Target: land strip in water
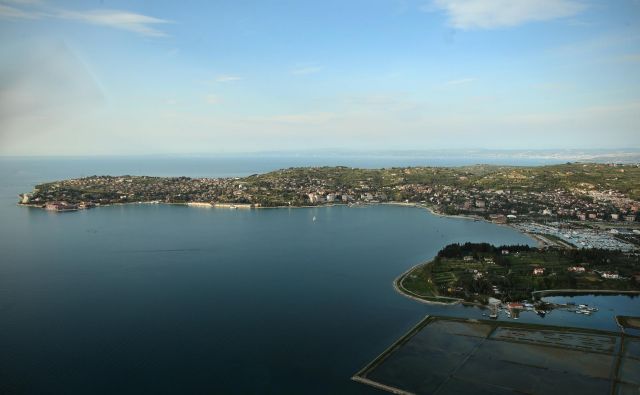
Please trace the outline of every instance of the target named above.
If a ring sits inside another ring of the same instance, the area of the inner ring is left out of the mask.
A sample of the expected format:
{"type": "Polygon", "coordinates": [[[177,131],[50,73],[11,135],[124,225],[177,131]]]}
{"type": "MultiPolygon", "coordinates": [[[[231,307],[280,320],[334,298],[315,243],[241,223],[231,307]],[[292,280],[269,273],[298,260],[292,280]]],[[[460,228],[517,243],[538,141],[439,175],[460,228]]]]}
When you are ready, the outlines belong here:
{"type": "Polygon", "coordinates": [[[333,167],[290,168],[246,177],[222,178],[159,177],[139,176],[95,176],[37,184],[32,192],[21,195],[21,204],[57,210],[70,210],[108,204],[149,202],[206,204],[233,207],[288,207],[311,206],[342,203],[353,204],[384,202],[401,202],[422,204],[441,214],[474,216],[500,223],[536,218],[594,221],[636,222],[640,208],[640,165],[570,163],[561,165],[525,167],[481,165],[458,167],[415,167],[372,169],[361,169],[338,166],[333,167]]]}
{"type": "Polygon", "coordinates": [[[581,292],[640,292],[640,258],[636,253],[619,251],[592,249],[539,249],[524,245],[502,246],[498,247],[484,243],[467,243],[446,245],[431,261],[415,266],[404,273],[394,281],[394,287],[400,292],[411,298],[426,302],[453,303],[462,301],[486,305],[491,297],[507,302],[517,302],[529,299],[540,293],[557,294],[564,290],[572,293],[581,292]]]}

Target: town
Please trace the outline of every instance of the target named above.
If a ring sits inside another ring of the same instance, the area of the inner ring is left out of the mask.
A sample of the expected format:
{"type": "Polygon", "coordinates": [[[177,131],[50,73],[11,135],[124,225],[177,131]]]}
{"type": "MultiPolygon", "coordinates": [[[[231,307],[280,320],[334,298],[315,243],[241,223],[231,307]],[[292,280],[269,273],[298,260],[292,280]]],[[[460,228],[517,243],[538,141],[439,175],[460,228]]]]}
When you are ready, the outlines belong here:
{"type": "Polygon", "coordinates": [[[378,169],[361,169],[342,167],[289,168],[247,177],[209,178],[131,176],[96,176],[45,183],[36,186],[33,191],[20,196],[20,204],[56,211],[71,211],[104,205],[134,203],[169,203],[232,208],[293,207],[345,204],[354,205],[384,203],[399,203],[423,206],[438,214],[467,216],[500,224],[509,223],[528,233],[539,235],[541,243],[562,244],[571,247],[585,247],[632,250],[640,243],[640,230],[637,223],[640,207],[640,166],[636,164],[604,164],[568,163],[563,165],[528,167],[514,167],[481,165],[461,167],[421,167],[378,169]]]}

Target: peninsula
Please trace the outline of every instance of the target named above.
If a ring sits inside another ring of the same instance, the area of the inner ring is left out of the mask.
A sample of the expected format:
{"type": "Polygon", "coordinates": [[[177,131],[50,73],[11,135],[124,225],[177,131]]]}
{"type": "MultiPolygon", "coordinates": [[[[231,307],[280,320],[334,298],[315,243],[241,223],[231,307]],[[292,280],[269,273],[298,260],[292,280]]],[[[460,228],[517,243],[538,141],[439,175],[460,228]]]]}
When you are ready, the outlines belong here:
{"type": "Polygon", "coordinates": [[[240,178],[209,178],[125,176],[96,176],[38,184],[33,191],[20,196],[20,204],[60,211],[88,208],[100,205],[147,202],[168,203],[186,203],[235,207],[293,207],[342,203],[347,204],[394,202],[423,204],[440,214],[478,216],[501,224],[520,218],[552,218],[578,220],[636,222],[640,208],[640,165],[569,163],[561,165],[524,167],[482,165],[459,167],[421,167],[370,169],[340,167],[291,168],[240,178]]]}
{"type": "Polygon", "coordinates": [[[443,248],[432,261],[415,267],[398,278],[395,283],[396,288],[402,293],[414,298],[432,302],[448,302],[463,301],[484,304],[491,298],[515,302],[532,298],[532,293],[547,290],[569,289],[583,291],[605,290],[612,291],[635,291],[640,294],[640,256],[636,253],[598,249],[571,249],[559,248],[543,249],[533,248],[526,245],[496,246],[484,243],[466,243],[464,244],[451,244],[443,248]]]}

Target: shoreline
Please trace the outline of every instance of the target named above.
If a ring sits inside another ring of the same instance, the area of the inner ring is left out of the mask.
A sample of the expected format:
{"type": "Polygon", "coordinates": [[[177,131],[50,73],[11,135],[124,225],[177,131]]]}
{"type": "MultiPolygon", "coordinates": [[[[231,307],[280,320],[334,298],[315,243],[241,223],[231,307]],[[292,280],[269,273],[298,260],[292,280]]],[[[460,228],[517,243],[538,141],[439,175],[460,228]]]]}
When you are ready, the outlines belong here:
{"type": "MultiPolygon", "coordinates": [[[[421,296],[408,290],[403,286],[402,282],[407,275],[419,268],[427,265],[433,262],[433,258],[425,262],[419,263],[411,267],[394,279],[392,284],[395,291],[401,295],[410,299],[426,304],[451,306],[459,304],[467,306],[473,306],[481,308],[488,308],[487,304],[476,302],[468,302],[463,299],[439,296],[421,296]],[[450,301],[442,301],[426,299],[424,298],[442,299],[446,299],[450,301]]],[[[640,290],[621,290],[599,289],[548,289],[546,290],[531,291],[531,295],[532,299],[557,296],[588,295],[633,295],[640,296],[640,290]]]]}
{"type": "MultiPolygon", "coordinates": [[[[80,211],[105,207],[135,205],[171,205],[193,207],[200,208],[235,209],[253,210],[254,209],[279,209],[302,208],[316,208],[340,206],[347,206],[347,204],[343,204],[337,203],[321,205],[287,206],[262,206],[250,207],[242,206],[246,203],[216,203],[222,206],[217,206],[207,202],[170,202],[148,201],[142,201],[138,202],[110,203],[97,205],[90,208],[81,208],[65,210],[47,210],[42,204],[29,204],[17,203],[16,206],[34,208],[54,212],[80,211]]],[[[373,204],[365,204],[368,205],[375,205],[373,204]]]]}
{"type": "MultiPolygon", "coordinates": [[[[140,201],[136,202],[112,203],[101,204],[91,207],[92,208],[126,205],[138,205],[143,204],[156,205],[181,205],[193,207],[212,208],[219,208],[234,209],[238,208],[249,209],[272,209],[295,208],[317,208],[341,206],[345,206],[350,207],[354,206],[361,207],[381,205],[412,207],[419,209],[424,209],[436,216],[448,218],[454,218],[478,221],[483,221],[497,225],[503,225],[511,227],[509,224],[498,224],[479,216],[462,214],[456,215],[445,214],[435,211],[432,207],[418,203],[394,202],[396,201],[382,202],[358,203],[334,203],[318,205],[307,205],[293,206],[289,205],[273,206],[263,206],[245,207],[246,203],[223,203],[197,202],[173,202],[151,201],[140,201]],[[238,207],[230,207],[238,205],[238,207]]],[[[46,210],[43,204],[22,203],[18,202],[16,206],[36,208],[46,210]]],[[[76,211],[87,210],[91,208],[78,208],[71,210],[48,210],[53,212],[62,211],[76,211]]]]}
{"type": "Polygon", "coordinates": [[[410,273],[416,269],[423,266],[427,265],[433,262],[433,258],[431,260],[417,264],[408,269],[393,280],[393,286],[396,291],[400,294],[410,299],[415,300],[422,303],[429,304],[444,305],[448,305],[465,304],[464,300],[460,299],[445,297],[436,296],[430,297],[436,299],[446,299],[450,300],[449,302],[432,300],[425,299],[419,295],[413,293],[405,288],[402,284],[403,279],[410,273]]]}
{"type": "MultiPolygon", "coordinates": [[[[536,241],[540,249],[547,244],[535,235],[520,230],[508,223],[503,224],[495,223],[481,216],[460,214],[458,215],[453,215],[436,212],[432,207],[418,203],[406,202],[397,202],[393,201],[387,202],[363,203],[334,203],[319,205],[285,206],[271,206],[267,207],[263,206],[251,207],[230,207],[236,205],[233,203],[216,203],[222,205],[218,207],[208,202],[193,202],[175,203],[155,201],[143,201],[139,202],[131,202],[102,204],[90,208],[108,207],[113,206],[136,205],[144,204],[153,205],[174,205],[201,208],[212,208],[232,210],[240,209],[244,210],[263,209],[289,209],[318,208],[343,206],[348,207],[362,207],[382,205],[409,207],[426,210],[431,214],[435,216],[446,218],[480,221],[498,226],[504,226],[514,230],[536,241]]],[[[17,206],[36,208],[47,211],[44,205],[36,204],[25,204],[18,202],[17,206]]],[[[70,210],[51,210],[51,212],[73,212],[91,209],[89,208],[79,208],[70,210]]]]}
{"type": "Polygon", "coordinates": [[[541,295],[538,297],[557,296],[570,296],[566,294],[585,295],[585,294],[592,295],[640,295],[640,290],[621,290],[599,289],[595,290],[581,289],[551,289],[547,290],[531,291],[532,296],[535,295],[541,295]]]}
{"type": "MultiPolygon", "coordinates": [[[[495,223],[485,218],[472,215],[450,215],[437,212],[432,207],[418,203],[402,202],[381,202],[352,204],[334,203],[321,205],[254,207],[235,207],[235,203],[219,203],[221,206],[205,202],[183,202],[178,203],[154,201],[116,203],[102,204],[91,208],[132,205],[170,205],[203,208],[234,210],[240,209],[244,210],[263,209],[301,209],[333,207],[341,206],[348,207],[362,207],[383,205],[409,207],[426,210],[432,215],[446,218],[482,221],[493,225],[508,227],[536,241],[539,249],[553,243],[540,235],[525,232],[509,224],[501,224],[495,223]]],[[[404,297],[426,304],[452,306],[458,304],[483,308],[488,306],[484,304],[475,302],[468,302],[463,299],[438,296],[423,296],[410,292],[401,283],[407,275],[419,267],[424,266],[433,262],[433,258],[427,261],[416,264],[406,270],[394,279],[392,283],[394,290],[404,297]],[[430,300],[424,298],[432,298],[437,300],[430,300]],[[442,301],[436,299],[444,299],[442,301]]],[[[553,296],[563,296],[563,294],[596,294],[640,295],[640,291],[630,290],[599,290],[577,289],[553,289],[549,290],[532,291],[532,296],[539,295],[538,297],[553,296]]],[[[82,208],[59,210],[47,210],[43,205],[16,203],[17,206],[40,209],[44,211],[58,213],[74,212],[88,210],[89,208],[82,208]]]]}

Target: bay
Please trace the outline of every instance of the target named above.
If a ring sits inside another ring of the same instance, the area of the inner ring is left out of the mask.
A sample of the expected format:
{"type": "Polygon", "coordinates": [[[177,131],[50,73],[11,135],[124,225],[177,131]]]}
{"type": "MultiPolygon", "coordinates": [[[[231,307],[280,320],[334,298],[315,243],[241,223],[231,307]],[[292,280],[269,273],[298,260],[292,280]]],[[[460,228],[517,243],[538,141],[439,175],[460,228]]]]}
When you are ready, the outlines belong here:
{"type": "MultiPolygon", "coordinates": [[[[248,168],[268,169],[269,164],[229,163],[204,170],[184,162],[176,175],[163,168],[141,169],[87,160],[78,168],[73,160],[2,160],[0,183],[0,393],[57,394],[174,393],[373,393],[372,389],[350,381],[349,377],[427,314],[438,314],[482,318],[482,311],[474,307],[423,305],[395,293],[391,281],[411,266],[429,259],[443,246],[452,242],[533,243],[531,239],[507,227],[481,222],[435,216],[422,209],[385,205],[360,208],[336,207],[293,209],[230,210],[161,205],[114,206],[70,213],[56,213],[16,206],[16,194],[30,190],[36,182],[92,174],[136,174],[212,176],[249,174],[248,168]]],[[[615,329],[607,314],[606,318],[583,317],[577,324],[615,329]]],[[[563,312],[545,317],[546,323],[563,324],[563,312]]],[[[522,314],[522,321],[541,321],[534,315],[522,314]]]]}

